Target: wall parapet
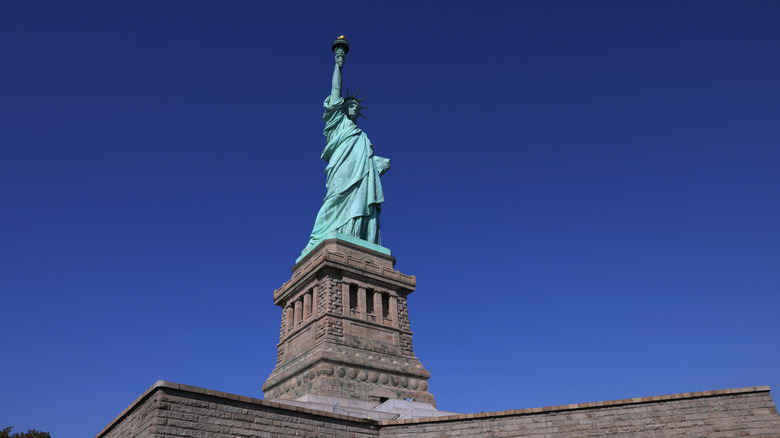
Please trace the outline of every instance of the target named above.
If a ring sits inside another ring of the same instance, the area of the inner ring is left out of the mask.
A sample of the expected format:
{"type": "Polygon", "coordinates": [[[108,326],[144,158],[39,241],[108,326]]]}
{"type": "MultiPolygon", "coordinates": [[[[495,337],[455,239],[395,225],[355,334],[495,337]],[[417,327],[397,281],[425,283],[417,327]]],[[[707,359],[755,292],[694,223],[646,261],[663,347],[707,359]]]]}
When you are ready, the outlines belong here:
{"type": "Polygon", "coordinates": [[[378,422],[379,425],[399,425],[477,419],[486,419],[510,416],[514,416],[571,411],[597,408],[614,407],[679,400],[703,398],[727,395],[767,392],[772,391],[769,386],[750,387],[694,392],[672,394],[657,396],[632,398],[595,402],[562,405],[510,410],[454,415],[438,417],[433,417],[398,420],[387,420],[378,422]]]}
{"type": "Polygon", "coordinates": [[[264,407],[289,411],[297,413],[312,415],[355,423],[371,425],[377,424],[374,420],[344,415],[330,412],[314,410],[305,408],[268,401],[261,399],[244,396],[182,384],[161,380],[159,380],[146,390],[113,420],[102,431],[96,435],[96,438],[107,436],[108,432],[128,416],[147,399],[155,393],[161,390],[170,389],[229,400],[241,402],[264,407]]]}
{"type": "Polygon", "coordinates": [[[684,393],[596,402],[402,420],[375,420],[295,406],[159,380],[148,389],[96,436],[100,438],[122,438],[165,435],[188,436],[204,433],[237,436],[277,436],[285,438],[300,436],[319,436],[331,438],[356,434],[365,438],[437,437],[451,432],[460,438],[484,437],[487,430],[506,437],[540,437],[555,434],[588,437],[609,435],[674,437],[694,433],[698,436],[727,437],[742,435],[765,437],[780,437],[780,417],[769,393],[770,386],[762,386],[684,393]]]}

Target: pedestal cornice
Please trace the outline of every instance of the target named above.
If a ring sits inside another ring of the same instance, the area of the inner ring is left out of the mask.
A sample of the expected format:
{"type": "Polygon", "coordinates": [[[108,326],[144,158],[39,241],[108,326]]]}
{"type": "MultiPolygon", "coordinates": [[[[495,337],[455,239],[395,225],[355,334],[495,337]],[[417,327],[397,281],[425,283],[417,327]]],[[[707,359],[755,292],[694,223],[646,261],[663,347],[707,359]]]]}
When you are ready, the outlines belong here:
{"type": "Polygon", "coordinates": [[[311,251],[293,267],[293,277],[274,292],[274,302],[278,305],[292,292],[298,290],[300,284],[312,281],[317,273],[328,267],[349,272],[381,282],[391,289],[398,288],[410,293],[416,288],[416,277],[412,275],[406,275],[394,269],[395,261],[394,257],[339,239],[329,239],[324,241],[311,251]]]}

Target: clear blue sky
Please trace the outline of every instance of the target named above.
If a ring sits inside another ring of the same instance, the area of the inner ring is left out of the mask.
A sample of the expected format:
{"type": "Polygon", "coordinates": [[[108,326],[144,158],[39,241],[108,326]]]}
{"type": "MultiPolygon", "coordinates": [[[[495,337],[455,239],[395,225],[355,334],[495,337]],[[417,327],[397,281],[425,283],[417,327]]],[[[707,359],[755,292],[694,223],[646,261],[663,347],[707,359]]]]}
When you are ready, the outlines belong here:
{"type": "Polygon", "coordinates": [[[462,412],[491,411],[758,385],[780,386],[780,150],[780,3],[771,1],[631,2],[337,2],[254,2],[127,1],[61,2],[30,1],[0,3],[0,230],[0,352],[0,425],[49,431],[56,438],[94,436],[158,378],[257,398],[274,365],[281,310],[273,305],[271,293],[290,277],[290,269],[306,242],[325,191],[321,105],[329,91],[333,62],[330,41],[344,33],[352,44],[343,73],[348,84],[371,96],[362,125],[379,155],[392,158],[393,168],[384,176],[383,243],[393,251],[400,271],[418,276],[418,288],[409,301],[415,351],[432,376],[429,386],[441,409],[462,412]]]}

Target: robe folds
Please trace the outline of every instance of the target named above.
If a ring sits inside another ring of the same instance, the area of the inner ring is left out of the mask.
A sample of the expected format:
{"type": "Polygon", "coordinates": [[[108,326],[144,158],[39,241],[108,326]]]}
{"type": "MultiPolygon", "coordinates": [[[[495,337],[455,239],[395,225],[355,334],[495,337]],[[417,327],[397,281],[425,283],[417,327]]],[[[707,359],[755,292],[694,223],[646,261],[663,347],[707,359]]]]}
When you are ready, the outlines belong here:
{"type": "Polygon", "coordinates": [[[384,198],[379,175],[389,168],[389,160],[374,156],[372,144],[365,133],[352,121],[347,117],[344,107],[344,99],[340,98],[333,103],[329,95],[324,102],[324,114],[326,145],[320,157],[328,163],[325,169],[326,175],[326,196],[316,218],[309,242],[302,253],[306,253],[324,239],[327,234],[335,232],[358,238],[376,244],[381,244],[379,228],[379,216],[384,198]]]}

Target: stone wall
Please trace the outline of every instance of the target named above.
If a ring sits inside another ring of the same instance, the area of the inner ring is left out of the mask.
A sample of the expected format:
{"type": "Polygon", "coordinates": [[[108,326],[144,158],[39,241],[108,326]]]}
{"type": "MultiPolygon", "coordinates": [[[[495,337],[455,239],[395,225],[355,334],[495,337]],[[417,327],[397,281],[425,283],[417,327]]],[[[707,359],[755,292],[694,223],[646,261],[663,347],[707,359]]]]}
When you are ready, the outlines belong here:
{"type": "Polygon", "coordinates": [[[379,422],[381,438],[508,437],[591,437],[612,436],[653,438],[658,437],[780,437],[780,417],[769,394],[769,386],[739,389],[680,394],[592,403],[435,418],[379,422]]]}
{"type": "Polygon", "coordinates": [[[642,437],[780,437],[780,417],[769,394],[769,387],[759,387],[691,393],[549,407],[409,420],[375,421],[279,404],[262,400],[161,381],[148,390],[97,436],[101,438],[128,437],[192,437],[215,438],[240,437],[352,437],[356,438],[533,437],[588,437],[605,436],[642,437]]]}
{"type": "Polygon", "coordinates": [[[153,386],[126,409],[109,425],[98,436],[121,438],[143,438],[155,436],[152,430],[155,426],[155,419],[157,415],[157,410],[159,406],[152,398],[146,396],[156,388],[153,386]]]}
{"type": "Polygon", "coordinates": [[[305,437],[337,438],[341,437],[376,438],[380,435],[375,421],[287,406],[252,398],[160,381],[147,391],[97,436],[101,438],[158,437],[202,437],[217,438],[240,437],[277,437],[282,438],[305,437]]]}

